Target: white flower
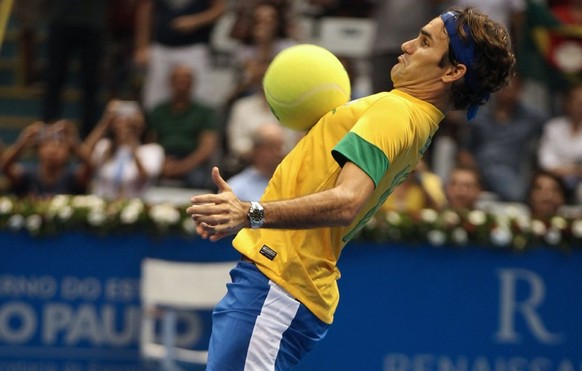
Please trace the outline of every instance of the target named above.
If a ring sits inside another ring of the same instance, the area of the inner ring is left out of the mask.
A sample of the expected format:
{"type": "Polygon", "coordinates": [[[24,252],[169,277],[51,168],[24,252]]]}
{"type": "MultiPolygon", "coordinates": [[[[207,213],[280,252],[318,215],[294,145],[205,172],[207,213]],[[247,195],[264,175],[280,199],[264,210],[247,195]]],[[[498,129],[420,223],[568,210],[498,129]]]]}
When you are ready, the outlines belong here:
{"type": "Polygon", "coordinates": [[[365,226],[366,229],[372,229],[376,228],[377,224],[378,224],[376,218],[370,218],[367,222],[365,226]]]}
{"type": "Polygon", "coordinates": [[[546,235],[545,234],[547,229],[545,225],[542,221],[536,219],[532,221],[532,231],[535,235],[540,236],[546,235]]]}
{"type": "Polygon", "coordinates": [[[518,226],[521,230],[526,232],[530,230],[531,228],[531,220],[529,217],[522,215],[516,217],[516,222],[518,226]]]}
{"type": "Polygon", "coordinates": [[[555,245],[559,243],[561,240],[561,231],[558,229],[552,227],[550,228],[549,228],[544,237],[544,239],[547,243],[551,245],[555,245]]]}
{"type": "Polygon", "coordinates": [[[451,210],[447,210],[443,212],[443,219],[447,225],[457,225],[459,224],[461,220],[458,214],[455,212],[451,210]]]}
{"type": "Polygon", "coordinates": [[[127,208],[128,208],[134,211],[135,212],[142,213],[145,207],[144,202],[137,198],[132,198],[134,199],[129,200],[128,204],[124,207],[127,208]]]}
{"type": "Polygon", "coordinates": [[[73,208],[70,206],[67,205],[63,207],[59,209],[58,208],[57,214],[59,219],[63,221],[66,221],[70,219],[73,213],[73,208]]]}
{"type": "Polygon", "coordinates": [[[8,198],[4,197],[1,197],[0,200],[0,215],[6,215],[10,213],[13,209],[13,205],[12,201],[8,198]]]}
{"type": "Polygon", "coordinates": [[[139,199],[135,198],[130,200],[120,212],[120,221],[124,224],[131,224],[135,223],[138,219],[140,215],[144,210],[145,206],[143,202],[139,199]]]}
{"type": "Polygon", "coordinates": [[[446,236],[444,232],[439,230],[432,230],[427,233],[427,237],[428,241],[431,245],[438,246],[439,246],[443,245],[446,241],[446,236]]]}
{"type": "Polygon", "coordinates": [[[187,218],[182,221],[182,227],[184,231],[190,234],[195,234],[196,232],[196,224],[191,218],[187,218]]]}
{"type": "Polygon", "coordinates": [[[512,239],[512,234],[510,230],[508,228],[504,227],[495,227],[491,232],[490,238],[492,243],[495,245],[500,246],[508,246],[512,239]]]}
{"type": "Polygon", "coordinates": [[[572,231],[572,234],[577,238],[582,238],[582,219],[578,219],[573,222],[571,227],[572,231]]]}
{"type": "Polygon", "coordinates": [[[556,216],[551,219],[551,227],[559,230],[563,230],[567,228],[568,223],[567,222],[563,217],[556,216]]]}
{"type": "Polygon", "coordinates": [[[120,219],[121,223],[126,224],[132,224],[136,222],[140,214],[140,212],[137,208],[133,207],[125,207],[120,213],[120,219]]]}
{"type": "Polygon", "coordinates": [[[7,223],[8,227],[12,230],[19,230],[23,227],[25,223],[25,219],[22,215],[18,214],[14,214],[8,219],[7,223]]]}
{"type": "MultiPolygon", "coordinates": [[[[50,202],[45,216],[49,219],[53,219],[57,214],[60,218],[62,208],[69,208],[70,196],[66,195],[57,195],[52,198],[50,202]]],[[[68,211],[65,211],[65,216],[68,211]]],[[[72,215],[72,210],[70,210],[70,211],[72,215]]]]}
{"type": "Polygon", "coordinates": [[[461,228],[462,227],[458,227],[453,230],[452,235],[452,237],[451,235],[453,241],[458,244],[462,245],[467,243],[468,241],[468,235],[465,229],[461,228]]]}
{"type": "Polygon", "coordinates": [[[40,215],[34,214],[29,216],[26,219],[25,226],[26,224],[26,229],[32,232],[35,232],[39,230],[42,224],[42,219],[40,215]]]}
{"type": "Polygon", "coordinates": [[[152,219],[156,224],[169,225],[177,223],[180,219],[180,212],[176,208],[169,204],[159,204],[153,205],[150,209],[149,214],[152,219]]]}
{"type": "Polygon", "coordinates": [[[431,209],[422,209],[420,215],[422,220],[427,223],[432,223],[436,222],[438,218],[438,214],[435,210],[431,209]]]}
{"type": "Polygon", "coordinates": [[[495,217],[496,222],[499,227],[505,228],[509,228],[510,222],[509,216],[505,214],[496,214],[495,217]]]}
{"type": "Polygon", "coordinates": [[[70,196],[66,195],[57,195],[52,198],[50,203],[49,205],[49,209],[57,210],[69,204],[70,196]]]}
{"type": "Polygon", "coordinates": [[[388,223],[392,225],[398,225],[401,223],[402,219],[399,213],[398,213],[394,211],[388,211],[386,214],[385,218],[388,223]]]}
{"type": "Polygon", "coordinates": [[[468,215],[467,217],[469,222],[474,225],[477,226],[482,225],[486,220],[486,215],[483,211],[479,210],[472,210],[468,215]]]}
{"type": "Polygon", "coordinates": [[[99,226],[103,225],[106,219],[106,215],[104,211],[94,209],[96,210],[91,210],[87,215],[87,221],[90,225],[98,227],[99,226]]]}
{"type": "Polygon", "coordinates": [[[95,195],[80,195],[74,196],[71,201],[71,205],[76,208],[87,208],[92,210],[99,209],[103,209],[105,206],[105,201],[101,198],[95,195]]]}

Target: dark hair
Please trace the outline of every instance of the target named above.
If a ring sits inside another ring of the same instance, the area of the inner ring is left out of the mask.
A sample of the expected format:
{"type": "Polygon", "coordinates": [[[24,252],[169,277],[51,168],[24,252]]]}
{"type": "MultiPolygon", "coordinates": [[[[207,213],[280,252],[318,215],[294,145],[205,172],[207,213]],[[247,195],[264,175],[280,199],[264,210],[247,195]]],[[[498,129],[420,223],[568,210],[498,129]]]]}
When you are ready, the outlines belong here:
{"type": "Polygon", "coordinates": [[[464,172],[469,173],[473,175],[478,185],[481,189],[485,189],[482,178],[481,173],[478,167],[470,165],[458,164],[456,164],[452,169],[449,174],[449,178],[451,177],[453,173],[458,172],[464,172]]]}
{"type": "MultiPolygon", "coordinates": [[[[466,66],[474,70],[474,79],[478,82],[479,88],[476,92],[471,89],[462,81],[454,83],[451,89],[454,109],[466,109],[471,105],[482,105],[486,103],[488,94],[497,91],[507,84],[514,73],[515,65],[515,57],[513,52],[509,35],[505,27],[494,21],[484,14],[471,7],[460,10],[454,10],[458,12],[456,27],[458,34],[463,41],[471,36],[476,46],[476,60],[472,66],[466,66]],[[464,25],[468,25],[471,35],[467,36],[464,25]]],[[[450,46],[447,57],[454,66],[459,63],[450,46]]]]}
{"type": "Polygon", "coordinates": [[[558,186],[561,193],[564,198],[565,203],[570,199],[571,195],[562,178],[551,172],[546,170],[538,169],[533,175],[529,183],[527,194],[527,199],[528,203],[536,183],[539,178],[544,178],[544,177],[552,179],[558,186]]]}
{"type": "Polygon", "coordinates": [[[258,0],[253,5],[251,11],[246,14],[248,24],[246,32],[241,38],[242,43],[248,45],[254,44],[253,29],[256,21],[255,18],[255,10],[262,6],[270,6],[276,11],[277,17],[277,27],[275,31],[275,37],[283,39],[288,37],[288,10],[286,2],[281,4],[279,2],[271,0],[258,0]]]}

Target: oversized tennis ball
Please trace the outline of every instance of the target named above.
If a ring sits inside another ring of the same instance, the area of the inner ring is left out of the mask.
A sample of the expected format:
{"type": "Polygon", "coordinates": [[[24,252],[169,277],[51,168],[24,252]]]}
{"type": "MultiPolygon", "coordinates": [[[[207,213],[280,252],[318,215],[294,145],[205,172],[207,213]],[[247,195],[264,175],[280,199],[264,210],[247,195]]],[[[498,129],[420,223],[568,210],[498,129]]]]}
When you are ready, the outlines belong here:
{"type": "Polygon", "coordinates": [[[285,49],[276,55],[266,71],[263,81],[263,87],[266,99],[272,112],[283,125],[289,128],[300,131],[307,131],[325,114],[335,108],[349,101],[351,92],[349,77],[344,67],[338,58],[325,48],[310,44],[299,44],[285,49]]]}

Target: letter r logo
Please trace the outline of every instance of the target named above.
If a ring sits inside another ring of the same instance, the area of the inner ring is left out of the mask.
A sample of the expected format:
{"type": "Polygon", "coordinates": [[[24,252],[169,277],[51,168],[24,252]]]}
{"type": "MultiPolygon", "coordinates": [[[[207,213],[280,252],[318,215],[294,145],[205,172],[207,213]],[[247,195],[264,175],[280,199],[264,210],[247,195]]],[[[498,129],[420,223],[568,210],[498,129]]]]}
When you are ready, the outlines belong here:
{"type": "Polygon", "coordinates": [[[500,286],[499,327],[494,337],[500,342],[505,343],[520,343],[521,337],[515,328],[515,320],[518,314],[522,315],[526,324],[534,337],[542,343],[549,344],[557,344],[564,341],[564,335],[559,333],[551,333],[545,326],[537,310],[542,304],[545,298],[545,287],[543,279],[537,274],[531,271],[523,269],[499,269],[497,273],[499,278],[500,286]],[[525,283],[529,289],[529,296],[518,302],[517,293],[517,286],[518,282],[525,283]]]}

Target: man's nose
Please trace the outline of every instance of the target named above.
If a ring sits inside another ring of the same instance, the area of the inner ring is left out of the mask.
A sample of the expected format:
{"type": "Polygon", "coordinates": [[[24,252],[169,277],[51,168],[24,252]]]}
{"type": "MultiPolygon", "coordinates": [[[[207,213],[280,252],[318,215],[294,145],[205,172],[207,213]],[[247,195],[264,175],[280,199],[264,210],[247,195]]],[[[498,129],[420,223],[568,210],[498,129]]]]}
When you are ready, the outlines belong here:
{"type": "Polygon", "coordinates": [[[411,54],[413,50],[414,40],[410,40],[405,42],[401,45],[401,49],[404,53],[408,54],[411,54]]]}

